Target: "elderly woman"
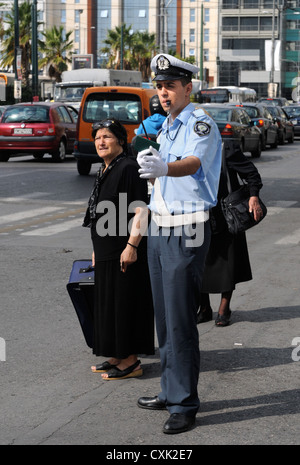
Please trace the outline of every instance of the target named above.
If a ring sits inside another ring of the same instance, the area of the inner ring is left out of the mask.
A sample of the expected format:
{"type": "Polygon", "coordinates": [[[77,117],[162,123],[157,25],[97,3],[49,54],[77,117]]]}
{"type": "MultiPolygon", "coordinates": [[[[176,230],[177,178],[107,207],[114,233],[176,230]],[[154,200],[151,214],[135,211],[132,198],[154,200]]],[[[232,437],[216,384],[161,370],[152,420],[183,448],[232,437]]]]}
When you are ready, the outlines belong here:
{"type": "MultiPolygon", "coordinates": [[[[231,314],[230,303],[236,284],[252,280],[252,275],[245,232],[234,235],[229,232],[221,209],[220,200],[228,195],[227,178],[222,168],[220,179],[218,195],[218,204],[211,210],[212,230],[211,242],[206,260],[202,284],[202,291],[199,309],[196,322],[201,323],[212,320],[213,312],[210,303],[209,294],[222,294],[215,323],[217,327],[224,327],[230,325],[231,314]]],[[[243,153],[240,148],[232,141],[224,141],[224,162],[229,175],[231,186],[233,191],[237,190],[240,186],[239,178],[247,182],[250,191],[249,210],[253,212],[255,221],[259,220],[262,213],[258,199],[259,192],[262,187],[262,180],[256,167],[243,153]]]]}
{"type": "Polygon", "coordinates": [[[104,120],[92,126],[96,150],[103,162],[97,174],[94,188],[90,198],[84,225],[91,227],[91,234],[93,245],[93,261],[95,269],[94,345],[93,343],[93,354],[110,358],[104,362],[91,367],[93,372],[101,372],[103,380],[117,380],[142,375],[142,369],[137,354],[145,354],[149,355],[154,353],[154,321],[150,283],[148,271],[146,238],[142,234],[142,228],[147,229],[147,182],[139,177],[137,161],[127,156],[127,134],[125,128],[116,120],[104,120]]]}

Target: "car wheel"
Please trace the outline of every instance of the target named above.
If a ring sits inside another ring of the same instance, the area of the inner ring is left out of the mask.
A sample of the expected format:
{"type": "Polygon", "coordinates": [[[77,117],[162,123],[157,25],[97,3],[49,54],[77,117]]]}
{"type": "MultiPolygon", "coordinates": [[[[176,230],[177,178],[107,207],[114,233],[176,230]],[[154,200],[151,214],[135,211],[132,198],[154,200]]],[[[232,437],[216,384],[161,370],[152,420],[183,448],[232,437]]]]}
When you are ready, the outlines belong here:
{"type": "Polygon", "coordinates": [[[1,152],[0,150],[0,162],[6,162],[8,161],[10,157],[9,153],[5,152],[1,152]]]}
{"type": "Polygon", "coordinates": [[[272,144],[270,144],[270,147],[273,148],[277,148],[278,146],[278,134],[276,134],[275,142],[272,144]]]}
{"type": "Polygon", "coordinates": [[[82,175],[88,175],[90,173],[91,167],[91,163],[82,161],[83,160],[77,160],[77,169],[79,174],[82,175]]]}
{"type": "Polygon", "coordinates": [[[285,141],[285,134],[283,131],[279,136],[279,143],[280,145],[284,145],[285,141]]]}
{"type": "Polygon", "coordinates": [[[290,138],[288,139],[288,143],[294,143],[294,131],[293,131],[290,138]]]}
{"type": "Polygon", "coordinates": [[[66,145],[64,141],[62,139],[59,144],[58,150],[54,153],[53,152],[52,157],[53,161],[59,162],[63,162],[65,160],[66,156],[66,145]]]}
{"type": "Polygon", "coordinates": [[[251,152],[251,156],[254,158],[259,158],[261,155],[262,147],[262,143],[261,138],[259,138],[258,143],[256,150],[255,150],[251,152]]]}

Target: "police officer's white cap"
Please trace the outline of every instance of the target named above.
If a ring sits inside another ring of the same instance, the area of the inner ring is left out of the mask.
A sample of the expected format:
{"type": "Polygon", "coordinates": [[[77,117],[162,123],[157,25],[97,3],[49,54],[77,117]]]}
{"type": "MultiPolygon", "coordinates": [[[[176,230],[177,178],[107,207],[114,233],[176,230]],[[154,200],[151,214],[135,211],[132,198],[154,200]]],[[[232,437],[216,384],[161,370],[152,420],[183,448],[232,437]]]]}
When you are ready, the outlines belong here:
{"type": "Polygon", "coordinates": [[[191,79],[193,74],[199,72],[199,68],[189,63],[183,61],[171,55],[167,54],[158,54],[152,59],[151,64],[151,69],[155,74],[154,81],[163,80],[175,80],[187,77],[191,79]]]}

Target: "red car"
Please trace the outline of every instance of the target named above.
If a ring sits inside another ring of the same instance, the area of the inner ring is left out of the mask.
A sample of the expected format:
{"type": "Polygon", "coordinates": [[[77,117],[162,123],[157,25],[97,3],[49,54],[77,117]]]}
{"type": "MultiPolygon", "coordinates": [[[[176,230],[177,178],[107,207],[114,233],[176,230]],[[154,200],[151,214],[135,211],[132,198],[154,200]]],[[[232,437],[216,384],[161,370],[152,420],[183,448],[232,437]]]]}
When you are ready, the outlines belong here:
{"type": "Polygon", "coordinates": [[[11,156],[16,156],[32,154],[36,158],[42,158],[45,153],[51,154],[54,161],[64,161],[67,153],[72,153],[75,139],[76,131],[77,112],[74,108],[58,102],[35,102],[33,103],[22,103],[9,106],[6,108],[0,119],[0,161],[8,161],[11,156]]]}

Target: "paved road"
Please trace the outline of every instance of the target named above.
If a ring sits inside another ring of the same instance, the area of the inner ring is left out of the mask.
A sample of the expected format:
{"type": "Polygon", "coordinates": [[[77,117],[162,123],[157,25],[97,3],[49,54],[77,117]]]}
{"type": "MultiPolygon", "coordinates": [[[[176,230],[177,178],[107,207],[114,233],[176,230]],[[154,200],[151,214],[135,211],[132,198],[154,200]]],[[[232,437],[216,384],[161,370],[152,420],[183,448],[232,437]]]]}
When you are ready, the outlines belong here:
{"type": "MultiPolygon", "coordinates": [[[[232,302],[233,318],[229,328],[217,328],[212,321],[199,326],[201,357],[201,373],[199,383],[201,406],[195,428],[186,433],[173,436],[163,434],[161,429],[168,413],[142,410],[135,405],[139,396],[156,394],[159,390],[160,376],[159,355],[141,358],[144,369],[143,378],[104,383],[98,374],[91,374],[90,367],[96,360],[85,344],[76,317],[65,288],[73,260],[91,256],[90,232],[80,226],[94,174],[88,177],[78,177],[73,160],[61,165],[14,158],[6,164],[1,164],[0,179],[0,251],[1,255],[0,350],[3,359],[3,346],[5,342],[5,361],[0,361],[0,444],[5,445],[105,445],[105,453],[122,451],[122,446],[129,445],[128,451],[140,451],[136,446],[148,446],[152,449],[181,447],[182,451],[192,446],[208,445],[299,444],[300,422],[300,309],[299,305],[300,179],[300,143],[296,142],[271,151],[267,150],[256,163],[262,175],[264,184],[262,195],[270,211],[262,224],[247,233],[254,279],[238,286],[232,302]]],[[[213,309],[217,310],[218,296],[213,296],[213,309]]],[[[143,457],[132,457],[132,461],[142,461],[143,457]]]]}

